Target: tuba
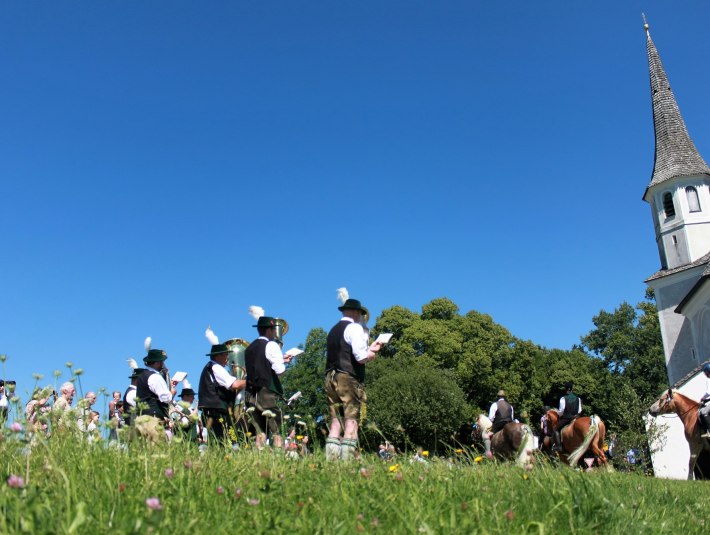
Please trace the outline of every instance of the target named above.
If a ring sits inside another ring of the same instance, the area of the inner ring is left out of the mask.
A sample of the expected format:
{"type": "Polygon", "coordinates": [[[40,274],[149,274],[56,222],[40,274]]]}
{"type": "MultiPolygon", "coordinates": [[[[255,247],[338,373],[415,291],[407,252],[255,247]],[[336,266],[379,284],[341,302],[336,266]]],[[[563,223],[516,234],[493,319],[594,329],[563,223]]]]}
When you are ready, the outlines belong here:
{"type": "Polygon", "coordinates": [[[283,336],[287,333],[289,329],[289,325],[287,321],[281,318],[274,318],[276,326],[276,338],[283,343],[283,336]]]}
{"type": "MultiPolygon", "coordinates": [[[[229,350],[229,354],[227,363],[233,376],[240,380],[245,379],[246,377],[245,351],[249,344],[247,341],[239,338],[234,338],[225,341],[224,344],[229,350]]],[[[235,411],[237,415],[242,411],[245,400],[245,390],[241,390],[237,395],[235,402],[235,411]]]]}

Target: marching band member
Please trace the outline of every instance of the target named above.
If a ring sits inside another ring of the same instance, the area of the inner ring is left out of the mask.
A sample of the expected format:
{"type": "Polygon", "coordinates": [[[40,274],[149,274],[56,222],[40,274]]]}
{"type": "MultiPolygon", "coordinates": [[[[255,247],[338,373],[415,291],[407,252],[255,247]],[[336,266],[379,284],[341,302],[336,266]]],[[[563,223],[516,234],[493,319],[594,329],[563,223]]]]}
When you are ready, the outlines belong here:
{"type": "Polygon", "coordinates": [[[237,392],[246,386],[246,381],[232,376],[225,367],[229,357],[229,348],[224,344],[220,344],[218,339],[209,326],[205,334],[212,345],[211,350],[207,355],[210,359],[203,369],[200,377],[199,388],[199,400],[198,407],[202,412],[202,421],[209,434],[218,442],[222,443],[227,435],[232,444],[236,444],[236,435],[231,414],[231,409],[236,398],[237,392]]]}
{"type": "Polygon", "coordinates": [[[338,309],[342,312],[343,317],[330,331],[327,338],[327,353],[325,387],[329,407],[330,431],[326,443],[326,460],[347,459],[353,458],[357,448],[359,419],[362,406],[366,400],[364,388],[365,363],[373,359],[382,346],[379,342],[369,345],[361,322],[367,310],[358,300],[350,299],[346,289],[342,288],[337,291],[342,304],[338,309]]]}
{"type": "Polygon", "coordinates": [[[169,387],[161,373],[165,366],[164,363],[167,358],[166,352],[158,349],[151,349],[152,340],[149,336],[145,341],[145,346],[147,353],[143,360],[146,367],[138,373],[136,388],[137,414],[152,416],[156,420],[141,427],[148,433],[139,428],[138,432],[154,441],[158,425],[169,424],[169,409],[170,403],[175,393],[175,383],[171,382],[169,387]]]}
{"type": "Polygon", "coordinates": [[[252,306],[249,311],[253,318],[257,320],[257,324],[252,326],[257,328],[259,337],[250,344],[245,352],[245,357],[247,376],[247,405],[255,408],[252,412],[252,419],[255,425],[257,433],[256,445],[259,449],[265,445],[266,433],[270,431],[273,437],[273,443],[276,448],[283,448],[283,438],[279,433],[282,423],[282,413],[277,404],[277,400],[283,397],[283,390],[279,378],[285,371],[285,365],[291,361],[291,356],[284,356],[278,343],[274,340],[277,334],[277,319],[265,316],[263,308],[252,306]]]}

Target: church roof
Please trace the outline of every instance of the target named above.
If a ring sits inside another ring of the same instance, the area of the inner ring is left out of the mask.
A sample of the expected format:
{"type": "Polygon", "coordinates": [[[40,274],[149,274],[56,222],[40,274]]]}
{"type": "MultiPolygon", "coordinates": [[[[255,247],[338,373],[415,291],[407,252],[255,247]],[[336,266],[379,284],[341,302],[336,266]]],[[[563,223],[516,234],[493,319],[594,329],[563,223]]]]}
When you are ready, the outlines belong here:
{"type": "Polygon", "coordinates": [[[660,279],[667,276],[693,268],[705,265],[706,269],[704,270],[703,275],[710,274],[710,252],[693,262],[670,269],[662,269],[653,274],[644,281],[647,283],[654,280],[660,279]]]}
{"type": "Polygon", "coordinates": [[[690,137],[674,96],[657,50],[651,38],[647,23],[645,25],[647,36],[647,48],[650,76],[650,83],[655,136],[655,151],[654,166],[651,179],[646,191],[656,185],[676,177],[689,176],[701,174],[710,175],[710,169],[699,153],[690,137]]]}
{"type": "Polygon", "coordinates": [[[673,389],[677,389],[680,388],[700,373],[703,367],[706,363],[710,361],[705,361],[697,366],[683,377],[674,383],[672,386],[673,389]]]}

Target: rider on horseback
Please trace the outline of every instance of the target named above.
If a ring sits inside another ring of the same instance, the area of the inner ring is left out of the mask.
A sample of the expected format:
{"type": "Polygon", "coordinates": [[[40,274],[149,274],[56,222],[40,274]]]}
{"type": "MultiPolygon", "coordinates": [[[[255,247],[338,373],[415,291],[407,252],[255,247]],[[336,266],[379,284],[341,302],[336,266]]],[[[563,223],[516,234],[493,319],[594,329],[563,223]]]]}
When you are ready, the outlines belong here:
{"type": "Polygon", "coordinates": [[[491,438],[494,434],[502,429],[505,425],[514,421],[514,410],[512,406],[506,399],[506,392],[500,389],[497,394],[498,400],[491,405],[489,412],[489,419],[494,423],[489,433],[484,433],[483,438],[486,450],[485,455],[492,458],[491,447],[491,438]]]}
{"type": "Polygon", "coordinates": [[[572,391],[574,386],[572,382],[565,383],[566,394],[560,398],[559,409],[560,417],[558,420],[557,425],[553,430],[553,441],[554,439],[553,449],[557,451],[562,450],[562,443],[560,433],[562,429],[580,415],[582,411],[581,399],[572,391]]]}
{"type": "Polygon", "coordinates": [[[706,391],[700,401],[700,407],[698,410],[698,414],[701,425],[704,428],[704,432],[700,435],[704,438],[710,438],[710,403],[707,402],[710,401],[710,361],[704,364],[702,370],[706,377],[706,391]]]}

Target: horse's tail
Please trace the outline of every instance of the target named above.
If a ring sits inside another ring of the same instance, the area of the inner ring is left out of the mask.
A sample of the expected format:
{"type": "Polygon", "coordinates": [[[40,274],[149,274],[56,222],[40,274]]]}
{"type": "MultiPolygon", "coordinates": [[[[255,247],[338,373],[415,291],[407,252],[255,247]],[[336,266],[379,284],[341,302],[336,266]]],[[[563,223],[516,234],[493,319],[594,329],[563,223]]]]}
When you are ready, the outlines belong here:
{"type": "Polygon", "coordinates": [[[568,458],[568,464],[574,468],[578,463],[582,456],[589,448],[598,431],[600,418],[593,414],[590,418],[590,422],[589,429],[584,438],[582,444],[571,453],[568,458]]]}
{"type": "Polygon", "coordinates": [[[520,444],[517,450],[515,460],[517,466],[524,467],[528,465],[532,456],[533,447],[534,443],[532,430],[527,424],[521,424],[521,431],[522,435],[520,444]]]}

